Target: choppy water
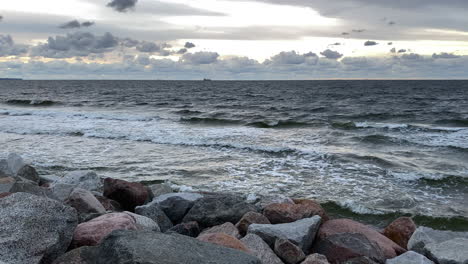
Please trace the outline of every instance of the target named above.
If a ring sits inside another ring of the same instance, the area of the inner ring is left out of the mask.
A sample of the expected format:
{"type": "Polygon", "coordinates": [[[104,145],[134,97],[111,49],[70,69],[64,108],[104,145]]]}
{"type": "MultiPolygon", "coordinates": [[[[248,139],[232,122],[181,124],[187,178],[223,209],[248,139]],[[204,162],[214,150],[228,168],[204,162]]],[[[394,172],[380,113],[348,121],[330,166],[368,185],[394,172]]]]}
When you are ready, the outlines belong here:
{"type": "Polygon", "coordinates": [[[381,214],[392,212],[399,212],[431,216],[468,216],[468,81],[259,81],[255,82],[137,81],[0,81],[0,155],[10,152],[20,153],[39,167],[42,174],[62,174],[66,171],[77,169],[93,169],[101,175],[133,180],[167,180],[175,184],[201,190],[253,193],[280,193],[334,202],[357,213],[381,214]]]}

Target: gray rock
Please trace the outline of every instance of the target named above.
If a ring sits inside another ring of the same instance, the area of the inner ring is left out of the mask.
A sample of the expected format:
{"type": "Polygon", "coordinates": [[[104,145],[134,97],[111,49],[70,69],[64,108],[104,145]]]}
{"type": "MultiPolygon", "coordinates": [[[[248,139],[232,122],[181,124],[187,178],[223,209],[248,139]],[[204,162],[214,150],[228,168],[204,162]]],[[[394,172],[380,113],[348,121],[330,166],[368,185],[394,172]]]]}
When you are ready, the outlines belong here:
{"type": "Polygon", "coordinates": [[[275,242],[274,248],[274,252],[287,264],[296,264],[304,260],[306,256],[302,250],[294,244],[288,240],[286,239],[277,239],[275,242]]]}
{"type": "Polygon", "coordinates": [[[107,212],[105,209],[92,193],[86,190],[79,188],[75,188],[66,200],[65,203],[76,209],[78,213],[81,222],[84,220],[89,220],[89,217],[86,215],[92,214],[96,217],[107,212]]]}
{"type": "Polygon", "coordinates": [[[261,260],[263,264],[283,264],[283,263],[279,258],[273,251],[266,242],[262,241],[264,240],[258,236],[254,234],[248,234],[243,238],[242,237],[241,242],[251,251],[253,256],[255,256],[261,260]]]}
{"type": "Polygon", "coordinates": [[[21,181],[16,181],[12,186],[9,191],[9,192],[14,193],[27,193],[48,198],[57,200],[57,198],[51,190],[47,188],[41,187],[33,183],[21,181]]]}
{"type": "Polygon", "coordinates": [[[40,180],[39,176],[35,168],[29,165],[25,165],[17,172],[16,176],[19,180],[23,180],[33,182],[31,183],[39,184],[40,180]]]}
{"type": "Polygon", "coordinates": [[[319,254],[315,253],[315,254],[310,255],[306,257],[306,259],[300,264],[330,264],[327,259],[326,256],[319,254]]]}
{"type": "Polygon", "coordinates": [[[385,262],[385,257],[381,248],[375,243],[369,240],[365,235],[358,233],[340,233],[331,235],[324,238],[320,238],[314,243],[313,252],[325,255],[330,263],[346,263],[350,264],[352,263],[356,264],[360,263],[364,264],[383,263],[385,262]]]}
{"type": "Polygon", "coordinates": [[[52,183],[57,181],[61,178],[60,177],[52,175],[39,175],[40,180],[39,181],[39,185],[52,184],[52,183]]]}
{"type": "Polygon", "coordinates": [[[163,184],[155,184],[148,186],[152,192],[155,198],[156,197],[166,194],[174,192],[170,185],[165,183],[161,183],[163,184]]]}
{"type": "Polygon", "coordinates": [[[102,191],[102,184],[101,180],[95,172],[91,171],[74,171],[67,174],[53,184],[68,184],[78,188],[84,189],[90,191],[102,191]]]}
{"type": "Polygon", "coordinates": [[[54,183],[49,189],[57,199],[57,200],[61,201],[65,201],[70,195],[72,191],[76,188],[76,185],[59,183],[54,183]]]}
{"type": "Polygon", "coordinates": [[[0,200],[0,261],[11,264],[21,264],[50,263],[59,256],[65,253],[72,239],[73,232],[78,223],[76,210],[57,201],[25,193],[16,193],[0,200]]]}
{"type": "Polygon", "coordinates": [[[150,264],[198,264],[202,263],[219,264],[261,264],[260,260],[241,251],[199,241],[189,237],[174,234],[170,235],[156,232],[138,231],[119,230],[113,232],[105,238],[99,246],[86,249],[87,254],[81,253],[81,256],[86,255],[95,255],[94,263],[105,264],[141,263],[150,264]]]}
{"type": "Polygon", "coordinates": [[[87,246],[83,246],[83,247],[78,248],[70,251],[56,259],[52,264],[88,264],[95,263],[94,260],[96,257],[93,253],[93,249],[87,246]]]}
{"type": "Polygon", "coordinates": [[[395,258],[386,260],[386,264],[434,264],[434,262],[433,262],[424,256],[420,254],[413,251],[407,251],[407,252],[395,258]]]}
{"type": "Polygon", "coordinates": [[[166,231],[167,234],[175,234],[175,233],[187,236],[194,237],[194,238],[198,236],[200,233],[200,229],[198,223],[194,221],[191,222],[183,223],[177,225],[166,231]]]}
{"type": "Polygon", "coordinates": [[[9,171],[8,163],[6,159],[0,159],[0,178],[8,177],[12,174],[10,170],[9,171]]]}
{"type": "Polygon", "coordinates": [[[182,222],[197,221],[201,227],[208,227],[222,224],[228,222],[235,224],[241,219],[243,215],[250,211],[257,211],[257,208],[253,205],[246,202],[243,198],[232,195],[210,195],[196,201],[193,206],[186,215],[182,222]]]}
{"type": "Polygon", "coordinates": [[[424,255],[436,263],[449,264],[468,263],[468,250],[466,250],[466,243],[468,240],[468,232],[462,232],[442,231],[436,230],[426,227],[418,227],[411,237],[408,243],[408,249],[412,250],[424,255]]]}
{"type": "Polygon", "coordinates": [[[241,237],[238,230],[232,223],[228,222],[221,225],[214,226],[203,231],[201,234],[221,233],[223,233],[239,239],[241,237]]]}
{"type": "Polygon", "coordinates": [[[22,157],[15,153],[12,153],[8,155],[7,160],[8,168],[11,173],[11,176],[15,176],[22,167],[26,165],[22,157]]]}
{"type": "Polygon", "coordinates": [[[165,213],[161,208],[158,203],[152,203],[145,205],[141,206],[137,206],[135,209],[135,213],[144,216],[148,217],[155,221],[159,226],[160,227],[162,232],[164,232],[168,230],[173,227],[173,225],[171,221],[165,213]]]}
{"type": "Polygon", "coordinates": [[[157,197],[147,206],[153,206],[153,204],[158,204],[160,207],[174,224],[180,223],[188,211],[190,210],[197,200],[203,198],[203,195],[195,193],[169,193],[157,197]]]}
{"type": "Polygon", "coordinates": [[[157,232],[161,232],[161,230],[159,226],[156,222],[149,218],[144,216],[125,211],[124,213],[132,217],[135,221],[136,225],[139,230],[149,230],[157,232]]]}
{"type": "Polygon", "coordinates": [[[275,240],[281,238],[290,240],[292,242],[302,249],[306,254],[308,253],[314,240],[316,234],[319,228],[321,221],[320,216],[313,216],[315,217],[302,219],[295,222],[289,223],[272,225],[268,224],[253,224],[249,226],[248,233],[252,233],[259,236],[272,247],[274,246],[275,240]]]}

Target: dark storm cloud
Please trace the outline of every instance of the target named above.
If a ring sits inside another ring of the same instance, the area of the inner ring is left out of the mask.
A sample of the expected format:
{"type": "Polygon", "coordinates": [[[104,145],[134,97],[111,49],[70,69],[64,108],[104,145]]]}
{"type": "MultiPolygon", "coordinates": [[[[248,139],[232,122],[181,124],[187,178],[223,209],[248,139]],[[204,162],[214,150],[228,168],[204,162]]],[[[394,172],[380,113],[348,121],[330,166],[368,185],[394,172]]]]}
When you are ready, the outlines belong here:
{"type": "Polygon", "coordinates": [[[95,35],[91,33],[83,32],[74,32],[76,33],[71,33],[64,36],[49,37],[46,43],[41,44],[32,48],[30,52],[31,56],[39,56],[51,58],[69,58],[77,56],[81,57],[93,54],[100,54],[112,51],[119,45],[119,39],[108,32],[102,35],[95,35]]]}
{"type": "Polygon", "coordinates": [[[194,46],[196,45],[190,42],[186,42],[184,46],[184,48],[188,49],[196,47],[194,46]]]}
{"type": "Polygon", "coordinates": [[[343,54],[340,54],[339,52],[328,49],[324,50],[324,51],[320,53],[322,55],[328,59],[335,59],[335,60],[340,58],[343,57],[343,54]]]}
{"type": "Polygon", "coordinates": [[[462,57],[457,55],[456,55],[452,53],[442,52],[439,54],[434,53],[432,56],[432,58],[437,59],[454,59],[462,57]]]}
{"type": "Polygon", "coordinates": [[[181,58],[182,61],[188,64],[200,65],[201,64],[210,64],[214,63],[218,60],[219,54],[215,52],[197,52],[195,53],[188,53],[184,54],[181,58]]]}
{"type": "Polygon", "coordinates": [[[106,5],[109,7],[110,7],[119,12],[126,12],[134,8],[138,0],[113,0],[106,5]]]}
{"type": "Polygon", "coordinates": [[[364,44],[364,46],[373,46],[378,45],[378,43],[374,41],[366,41],[364,44]]]}
{"type": "Polygon", "coordinates": [[[15,56],[25,54],[27,51],[27,47],[26,45],[16,44],[13,39],[10,35],[0,35],[0,57],[5,56],[15,56]]]}

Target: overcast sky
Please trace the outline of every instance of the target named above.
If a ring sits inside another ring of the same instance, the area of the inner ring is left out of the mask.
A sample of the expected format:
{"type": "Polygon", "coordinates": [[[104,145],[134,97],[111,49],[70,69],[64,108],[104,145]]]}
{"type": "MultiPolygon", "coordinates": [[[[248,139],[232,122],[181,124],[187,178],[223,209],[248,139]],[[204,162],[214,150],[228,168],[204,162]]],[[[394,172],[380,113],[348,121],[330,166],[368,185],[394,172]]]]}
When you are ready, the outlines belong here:
{"type": "Polygon", "coordinates": [[[197,79],[203,78],[224,79],[316,79],[339,78],[468,78],[468,1],[464,0],[211,0],[22,0],[9,1],[4,0],[0,5],[0,77],[15,77],[41,79],[197,79]]]}

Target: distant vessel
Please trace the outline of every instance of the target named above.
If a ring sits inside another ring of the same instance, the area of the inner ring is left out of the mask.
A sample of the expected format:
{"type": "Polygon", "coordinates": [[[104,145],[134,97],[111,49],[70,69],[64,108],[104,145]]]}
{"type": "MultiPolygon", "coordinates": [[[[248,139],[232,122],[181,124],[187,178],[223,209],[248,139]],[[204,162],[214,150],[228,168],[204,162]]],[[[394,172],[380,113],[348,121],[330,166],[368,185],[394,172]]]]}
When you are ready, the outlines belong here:
{"type": "Polygon", "coordinates": [[[22,80],[24,79],[18,78],[0,78],[0,80],[22,80]]]}
{"type": "Polygon", "coordinates": [[[204,78],[203,81],[213,81],[210,79],[204,78]]]}

